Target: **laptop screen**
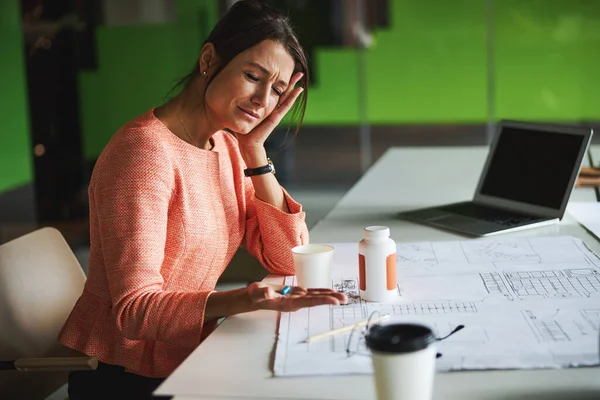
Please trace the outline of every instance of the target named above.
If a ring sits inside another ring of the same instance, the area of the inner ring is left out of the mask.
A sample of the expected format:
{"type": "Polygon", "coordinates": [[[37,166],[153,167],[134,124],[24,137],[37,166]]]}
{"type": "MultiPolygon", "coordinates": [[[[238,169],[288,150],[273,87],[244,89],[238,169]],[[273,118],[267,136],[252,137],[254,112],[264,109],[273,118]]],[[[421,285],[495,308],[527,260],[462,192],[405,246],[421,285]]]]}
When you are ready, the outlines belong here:
{"type": "Polygon", "coordinates": [[[549,132],[511,127],[504,127],[498,139],[494,153],[481,186],[481,194],[554,209],[560,209],[574,169],[579,167],[577,163],[584,139],[584,135],[576,135],[557,132],[549,132]]]}

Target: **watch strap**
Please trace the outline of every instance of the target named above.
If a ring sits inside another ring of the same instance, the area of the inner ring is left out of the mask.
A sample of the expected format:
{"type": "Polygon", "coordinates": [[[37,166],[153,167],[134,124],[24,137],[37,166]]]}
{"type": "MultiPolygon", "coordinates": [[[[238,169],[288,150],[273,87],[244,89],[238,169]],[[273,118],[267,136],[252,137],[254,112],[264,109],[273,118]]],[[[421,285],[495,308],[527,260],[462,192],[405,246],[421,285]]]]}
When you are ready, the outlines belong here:
{"type": "Polygon", "coordinates": [[[267,158],[268,163],[267,165],[255,168],[250,168],[244,169],[244,175],[247,177],[261,175],[268,173],[272,173],[275,174],[275,169],[273,164],[270,158],[267,158]]]}

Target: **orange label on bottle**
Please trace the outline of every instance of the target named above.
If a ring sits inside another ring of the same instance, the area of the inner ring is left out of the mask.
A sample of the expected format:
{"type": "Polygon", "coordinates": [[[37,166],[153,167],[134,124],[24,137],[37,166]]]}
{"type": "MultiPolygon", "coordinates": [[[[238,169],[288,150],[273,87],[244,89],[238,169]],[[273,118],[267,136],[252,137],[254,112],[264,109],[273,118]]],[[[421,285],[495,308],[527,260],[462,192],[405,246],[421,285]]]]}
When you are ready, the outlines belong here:
{"type": "Polygon", "coordinates": [[[397,288],[396,267],[396,253],[388,255],[386,262],[387,269],[386,273],[387,281],[387,290],[392,290],[397,288]]]}
{"type": "Polygon", "coordinates": [[[366,279],[365,260],[365,256],[361,254],[359,254],[359,284],[360,290],[366,291],[366,279]]]}

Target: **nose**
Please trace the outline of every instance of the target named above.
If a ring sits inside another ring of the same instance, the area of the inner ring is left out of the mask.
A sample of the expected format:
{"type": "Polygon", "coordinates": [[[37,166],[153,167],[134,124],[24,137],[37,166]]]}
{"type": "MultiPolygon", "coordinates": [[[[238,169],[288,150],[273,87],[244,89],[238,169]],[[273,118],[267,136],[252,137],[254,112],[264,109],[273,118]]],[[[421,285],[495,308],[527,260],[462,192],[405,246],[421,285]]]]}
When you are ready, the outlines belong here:
{"type": "Polygon", "coordinates": [[[259,89],[258,87],[252,98],[252,103],[260,107],[268,108],[269,104],[269,92],[268,88],[260,87],[259,89]]]}

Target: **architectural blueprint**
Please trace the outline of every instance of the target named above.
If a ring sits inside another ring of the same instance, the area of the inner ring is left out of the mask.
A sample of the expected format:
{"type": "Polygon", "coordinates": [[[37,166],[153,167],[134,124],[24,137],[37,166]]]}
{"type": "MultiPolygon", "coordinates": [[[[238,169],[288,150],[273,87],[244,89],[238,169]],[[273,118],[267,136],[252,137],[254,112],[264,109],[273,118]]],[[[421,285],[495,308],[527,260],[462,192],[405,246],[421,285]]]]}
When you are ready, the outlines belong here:
{"type": "MultiPolygon", "coordinates": [[[[388,303],[365,302],[358,296],[357,265],[357,243],[333,243],[335,250],[332,288],[348,294],[348,305],[315,307],[282,314],[276,346],[274,369],[275,376],[284,376],[371,373],[371,361],[364,343],[365,327],[305,344],[306,338],[377,316],[390,314],[389,322],[415,322],[428,325],[442,338],[460,324],[466,327],[438,344],[438,371],[489,369],[558,368],[599,364],[600,288],[600,259],[582,240],[571,237],[536,237],[532,238],[506,238],[443,242],[398,243],[397,250],[398,299],[388,303]]],[[[287,277],[286,284],[294,284],[294,277],[287,277]]]]}

